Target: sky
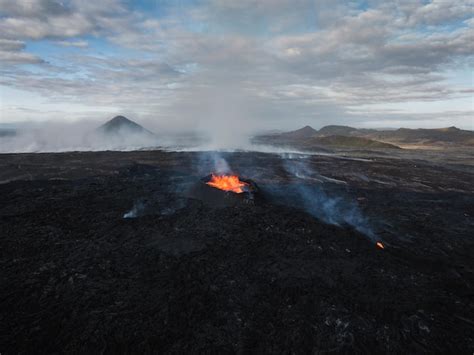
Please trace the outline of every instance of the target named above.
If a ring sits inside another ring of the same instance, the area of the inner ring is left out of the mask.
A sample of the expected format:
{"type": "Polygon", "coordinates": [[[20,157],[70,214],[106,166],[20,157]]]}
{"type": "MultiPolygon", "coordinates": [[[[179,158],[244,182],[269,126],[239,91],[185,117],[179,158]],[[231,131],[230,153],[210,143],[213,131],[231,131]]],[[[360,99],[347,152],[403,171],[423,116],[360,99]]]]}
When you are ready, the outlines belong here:
{"type": "Polygon", "coordinates": [[[473,107],[474,0],[375,0],[353,1],[325,0],[102,0],[98,1],[64,0],[0,0],[0,124],[53,121],[71,122],[83,119],[106,120],[120,113],[138,122],[147,122],[159,128],[189,129],[204,128],[209,124],[235,129],[246,126],[250,129],[292,129],[307,125],[318,128],[328,124],[344,124],[360,127],[437,127],[454,126],[474,130],[473,107]]]}

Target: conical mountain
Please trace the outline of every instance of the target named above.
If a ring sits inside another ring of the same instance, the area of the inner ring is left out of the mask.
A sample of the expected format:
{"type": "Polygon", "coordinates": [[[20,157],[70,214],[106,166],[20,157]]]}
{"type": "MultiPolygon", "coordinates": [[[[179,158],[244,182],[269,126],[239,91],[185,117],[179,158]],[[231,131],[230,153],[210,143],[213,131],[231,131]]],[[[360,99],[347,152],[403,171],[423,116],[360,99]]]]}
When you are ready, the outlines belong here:
{"type": "Polygon", "coordinates": [[[120,115],[113,118],[104,124],[97,128],[99,132],[106,134],[112,134],[125,133],[127,132],[136,134],[140,134],[153,135],[153,133],[149,131],[140,125],[127,118],[120,115]]]}

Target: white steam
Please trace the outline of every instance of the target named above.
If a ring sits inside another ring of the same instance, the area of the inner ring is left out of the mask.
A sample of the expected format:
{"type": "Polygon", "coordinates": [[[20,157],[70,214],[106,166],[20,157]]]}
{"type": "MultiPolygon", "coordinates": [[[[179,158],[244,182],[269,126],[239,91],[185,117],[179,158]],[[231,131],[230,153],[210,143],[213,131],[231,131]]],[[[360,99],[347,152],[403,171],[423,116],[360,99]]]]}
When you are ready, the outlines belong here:
{"type": "Polygon", "coordinates": [[[313,170],[306,161],[299,156],[295,156],[288,159],[283,159],[283,167],[293,178],[291,185],[293,197],[299,200],[303,208],[309,213],[330,224],[339,225],[347,224],[351,226],[358,231],[369,237],[373,241],[377,240],[368,221],[363,215],[358,205],[353,201],[348,200],[342,196],[332,196],[324,190],[321,182],[342,183],[346,182],[322,176],[313,170]],[[304,184],[305,180],[312,180],[312,184],[304,184]],[[314,184],[315,179],[318,183],[314,184]]]}
{"type": "Polygon", "coordinates": [[[139,217],[142,212],[143,212],[145,208],[145,204],[141,201],[136,201],[138,202],[135,202],[131,210],[127,212],[123,215],[123,218],[127,219],[128,218],[135,218],[139,217]]]}
{"type": "Polygon", "coordinates": [[[105,135],[95,129],[100,125],[97,122],[87,121],[71,123],[46,122],[39,125],[18,129],[15,136],[10,136],[0,137],[0,153],[54,152],[75,151],[94,151],[117,150],[124,151],[141,149],[146,148],[153,148],[158,146],[159,140],[151,135],[146,135],[131,131],[124,128],[113,134],[105,135]]]}

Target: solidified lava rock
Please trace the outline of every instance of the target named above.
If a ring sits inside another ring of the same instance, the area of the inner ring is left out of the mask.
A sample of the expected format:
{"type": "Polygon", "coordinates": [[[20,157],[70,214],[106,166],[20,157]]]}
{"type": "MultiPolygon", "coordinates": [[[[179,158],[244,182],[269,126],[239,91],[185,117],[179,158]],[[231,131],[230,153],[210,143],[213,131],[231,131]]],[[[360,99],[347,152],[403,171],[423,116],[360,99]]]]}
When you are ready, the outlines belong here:
{"type": "MultiPolygon", "coordinates": [[[[0,353],[274,353],[470,353],[474,352],[472,290],[473,271],[471,227],[472,195],[465,192],[415,192],[406,188],[370,189],[354,186],[356,196],[366,196],[369,206],[379,215],[384,214],[396,232],[382,234],[392,242],[385,250],[377,249],[369,239],[354,230],[326,224],[301,210],[265,201],[212,208],[198,199],[186,198],[180,184],[195,183],[198,178],[186,174],[190,167],[182,162],[189,155],[151,152],[109,153],[20,156],[22,166],[33,166],[40,178],[33,181],[13,181],[0,186],[0,353]],[[156,206],[173,206],[179,198],[186,203],[171,214],[151,213],[131,219],[122,219],[123,215],[139,196],[161,197],[156,206]],[[82,169],[72,168],[68,179],[48,180],[56,163],[58,177],[68,165],[78,164],[72,158],[81,159],[82,169]],[[149,166],[136,166],[135,161],[148,161],[149,166]],[[95,167],[96,175],[91,174],[90,166],[95,167]]],[[[433,168],[432,178],[448,187],[469,186],[462,181],[468,173],[452,171],[448,179],[433,168]]],[[[323,156],[315,162],[333,172],[342,164],[323,156]]],[[[375,173],[399,167],[400,161],[378,162],[375,173]]],[[[343,173],[361,166],[361,162],[344,161],[343,173]]],[[[414,172],[428,174],[431,168],[420,166],[414,172]]],[[[277,166],[277,158],[264,156],[265,161],[277,166]]],[[[235,155],[245,161],[247,155],[235,155]]]]}

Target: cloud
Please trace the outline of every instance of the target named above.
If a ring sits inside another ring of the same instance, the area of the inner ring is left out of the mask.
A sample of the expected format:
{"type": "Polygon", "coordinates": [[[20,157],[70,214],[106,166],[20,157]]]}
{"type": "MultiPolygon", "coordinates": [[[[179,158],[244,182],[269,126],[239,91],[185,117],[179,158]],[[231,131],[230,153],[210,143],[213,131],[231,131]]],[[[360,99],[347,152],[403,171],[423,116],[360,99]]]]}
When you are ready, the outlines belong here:
{"type": "Polygon", "coordinates": [[[19,39],[29,39],[38,40],[46,38],[69,38],[91,34],[97,34],[114,31],[121,26],[128,24],[133,14],[127,11],[120,1],[114,0],[106,0],[98,2],[88,2],[77,0],[62,1],[38,0],[0,0],[0,33],[4,38],[19,39]]]}
{"type": "Polygon", "coordinates": [[[356,16],[348,18],[343,22],[322,31],[306,34],[277,37],[273,43],[274,52],[282,62],[287,64],[290,69],[312,74],[318,77],[324,77],[324,72],[332,77],[339,74],[346,75],[346,69],[359,72],[393,72],[409,74],[435,71],[440,64],[446,64],[457,57],[474,55],[474,46],[471,40],[473,35],[473,27],[468,27],[448,33],[434,33],[427,35],[422,33],[412,32],[408,34],[397,32],[394,25],[396,18],[379,10],[368,10],[356,16]]]}
{"type": "Polygon", "coordinates": [[[408,15],[408,23],[411,25],[417,25],[421,24],[430,25],[438,25],[471,18],[474,14],[474,1],[470,0],[465,1],[453,0],[433,0],[433,1],[415,8],[413,12],[408,15]]]}
{"type": "Polygon", "coordinates": [[[57,16],[66,14],[70,12],[68,7],[63,1],[47,0],[17,0],[19,1],[11,0],[0,0],[0,13],[14,17],[27,17],[32,18],[41,17],[43,18],[49,15],[57,16]]]}
{"type": "Polygon", "coordinates": [[[0,49],[0,62],[4,63],[5,64],[36,64],[44,62],[39,58],[29,53],[14,51],[1,51],[0,49]]]}
{"type": "Polygon", "coordinates": [[[195,3],[171,2],[148,13],[130,3],[117,0],[92,1],[0,0],[0,62],[7,64],[0,81],[2,85],[40,94],[51,103],[81,103],[92,107],[105,107],[134,113],[163,122],[169,120],[198,127],[205,112],[237,119],[239,115],[252,128],[273,123],[280,126],[291,126],[300,123],[361,122],[357,107],[363,107],[365,113],[374,107],[373,115],[383,121],[385,115],[373,105],[392,103],[435,102],[469,97],[468,84],[453,82],[459,79],[450,76],[447,72],[468,72],[472,66],[474,27],[472,1],[384,1],[350,2],[339,0],[243,0],[239,1],[211,0],[195,3]],[[59,45],[53,53],[29,51],[29,43],[41,43],[45,41],[59,45]],[[36,70],[25,69],[22,64],[35,64],[36,70]],[[240,114],[229,113],[229,106],[240,114]],[[83,48],[72,53],[70,47],[83,48]]]}
{"type": "Polygon", "coordinates": [[[0,39],[0,50],[9,51],[19,51],[24,49],[25,47],[25,43],[21,41],[17,40],[0,39]]]}
{"type": "Polygon", "coordinates": [[[243,0],[239,1],[225,0],[211,0],[197,11],[200,20],[205,22],[214,31],[222,31],[225,33],[245,33],[250,35],[268,33],[279,33],[294,27],[300,27],[311,26],[315,24],[314,17],[314,1],[308,0],[295,0],[291,1],[283,0],[243,0]]]}
{"type": "Polygon", "coordinates": [[[32,54],[24,52],[25,46],[25,42],[17,40],[1,39],[0,37],[0,63],[4,63],[5,65],[26,64],[36,64],[44,62],[39,58],[32,54]]]}
{"type": "Polygon", "coordinates": [[[67,47],[86,48],[89,46],[88,42],[83,40],[78,40],[80,41],[55,41],[54,43],[61,46],[67,47]]]}

